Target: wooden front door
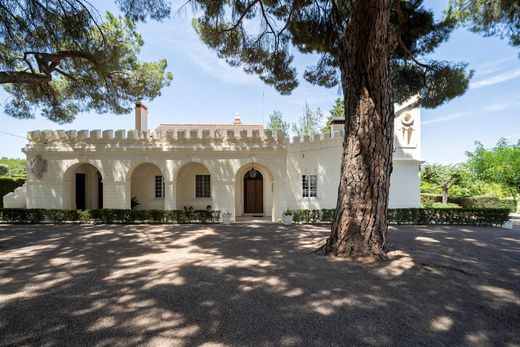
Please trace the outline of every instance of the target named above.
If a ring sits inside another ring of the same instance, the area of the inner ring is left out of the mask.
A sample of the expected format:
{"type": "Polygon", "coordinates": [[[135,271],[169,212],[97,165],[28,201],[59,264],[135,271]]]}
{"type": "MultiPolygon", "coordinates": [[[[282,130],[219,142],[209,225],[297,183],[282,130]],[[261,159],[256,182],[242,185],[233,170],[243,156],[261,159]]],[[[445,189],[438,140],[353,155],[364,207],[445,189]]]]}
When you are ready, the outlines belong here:
{"type": "Polygon", "coordinates": [[[263,178],[260,172],[256,170],[252,169],[245,174],[244,179],[244,213],[263,213],[263,178]]]}

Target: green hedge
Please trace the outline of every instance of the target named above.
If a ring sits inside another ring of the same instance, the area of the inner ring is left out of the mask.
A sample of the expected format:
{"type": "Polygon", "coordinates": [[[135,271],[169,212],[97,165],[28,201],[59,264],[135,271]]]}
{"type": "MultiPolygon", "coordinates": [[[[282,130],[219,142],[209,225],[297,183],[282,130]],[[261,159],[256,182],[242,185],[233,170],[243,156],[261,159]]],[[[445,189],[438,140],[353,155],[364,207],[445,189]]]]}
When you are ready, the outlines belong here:
{"type": "Polygon", "coordinates": [[[0,178],[0,208],[4,207],[3,206],[3,196],[7,195],[8,193],[12,192],[17,188],[21,186],[25,183],[25,179],[23,178],[1,177],[0,178]]]}
{"type": "Polygon", "coordinates": [[[499,226],[506,222],[509,218],[510,209],[500,208],[495,209],[487,208],[475,208],[471,209],[467,208],[403,208],[399,209],[389,209],[388,218],[390,224],[413,224],[417,225],[436,224],[470,225],[481,226],[499,226]]]}
{"type": "MultiPolygon", "coordinates": [[[[388,209],[388,220],[390,224],[444,224],[484,226],[501,225],[508,220],[509,209],[489,209],[479,208],[475,209],[453,208],[402,208],[400,209],[388,209]]],[[[314,210],[289,210],[293,217],[293,222],[298,223],[331,223],[334,217],[335,209],[316,209],[314,210]]]]}
{"type": "MultiPolygon", "coordinates": [[[[456,204],[464,208],[506,208],[513,212],[516,210],[516,201],[512,198],[500,199],[496,197],[492,196],[473,196],[469,197],[465,196],[449,196],[448,202],[456,204]]],[[[427,208],[432,207],[434,203],[438,203],[442,201],[442,195],[437,194],[433,194],[421,193],[421,206],[427,208]]]]}
{"type": "Polygon", "coordinates": [[[87,223],[120,224],[145,223],[215,223],[220,221],[220,211],[196,210],[187,211],[181,210],[148,210],[126,209],[107,209],[87,210],[83,211],[77,210],[51,209],[0,209],[0,222],[9,223],[29,223],[33,224],[42,223],[87,223]]]}

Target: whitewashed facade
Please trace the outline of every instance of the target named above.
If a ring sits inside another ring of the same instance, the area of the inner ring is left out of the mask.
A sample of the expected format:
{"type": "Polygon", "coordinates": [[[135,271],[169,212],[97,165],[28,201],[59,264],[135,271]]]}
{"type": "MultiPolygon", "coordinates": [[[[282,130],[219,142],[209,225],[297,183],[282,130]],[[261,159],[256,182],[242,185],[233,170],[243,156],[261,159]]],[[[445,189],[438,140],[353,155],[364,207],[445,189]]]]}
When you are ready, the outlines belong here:
{"type": "MultiPolygon", "coordinates": [[[[136,104],[136,130],[77,130],[33,131],[28,133],[28,143],[23,150],[27,156],[29,170],[27,184],[4,197],[4,207],[51,208],[76,209],[112,208],[125,209],[131,207],[132,196],[139,204],[136,208],[151,209],[181,209],[185,208],[204,209],[208,207],[231,214],[231,220],[246,215],[271,217],[273,221],[279,220],[285,209],[314,208],[335,208],[339,180],[343,133],[341,124],[333,125],[332,134],[318,134],[313,137],[287,139],[281,134],[273,134],[259,125],[243,125],[237,116],[232,124],[177,124],[161,125],[154,131],[147,131],[148,111],[144,105],[136,104]]],[[[420,109],[406,106],[396,106],[395,131],[395,145],[389,203],[390,207],[420,207],[420,109]]]]}

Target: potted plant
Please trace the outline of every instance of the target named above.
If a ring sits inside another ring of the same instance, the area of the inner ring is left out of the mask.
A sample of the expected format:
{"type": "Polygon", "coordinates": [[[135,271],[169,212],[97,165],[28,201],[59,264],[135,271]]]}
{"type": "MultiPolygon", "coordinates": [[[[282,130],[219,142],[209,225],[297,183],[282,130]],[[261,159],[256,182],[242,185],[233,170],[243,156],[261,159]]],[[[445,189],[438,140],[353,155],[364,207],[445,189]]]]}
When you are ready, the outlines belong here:
{"type": "Polygon", "coordinates": [[[291,225],[293,222],[294,211],[289,209],[287,209],[283,212],[283,216],[282,221],[284,225],[291,225]]]}
{"type": "Polygon", "coordinates": [[[222,222],[223,224],[227,224],[231,223],[231,218],[232,214],[228,212],[224,212],[221,214],[222,218],[222,222]]]}

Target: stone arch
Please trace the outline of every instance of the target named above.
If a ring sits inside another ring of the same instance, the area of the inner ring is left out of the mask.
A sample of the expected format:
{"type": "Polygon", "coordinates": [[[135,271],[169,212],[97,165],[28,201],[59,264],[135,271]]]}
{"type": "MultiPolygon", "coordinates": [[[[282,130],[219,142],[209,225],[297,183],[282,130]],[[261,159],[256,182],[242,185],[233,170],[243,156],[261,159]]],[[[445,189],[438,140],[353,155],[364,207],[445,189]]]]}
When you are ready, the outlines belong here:
{"type": "Polygon", "coordinates": [[[127,176],[130,180],[130,199],[134,198],[138,205],[132,207],[139,209],[164,209],[165,205],[166,192],[165,185],[165,178],[162,169],[157,164],[150,162],[142,162],[134,165],[129,169],[127,176]]]}
{"type": "Polygon", "coordinates": [[[175,173],[176,193],[176,207],[178,210],[191,207],[194,209],[205,209],[209,206],[213,207],[212,181],[213,177],[207,165],[201,161],[190,161],[179,166],[175,173]]]}
{"type": "Polygon", "coordinates": [[[251,214],[262,214],[265,216],[273,216],[273,175],[269,166],[261,162],[251,162],[244,163],[237,171],[235,177],[235,215],[240,216],[249,214],[245,210],[245,198],[247,197],[247,193],[245,183],[245,177],[253,168],[261,174],[262,178],[262,193],[261,191],[262,199],[262,213],[251,212],[251,214]]]}
{"type": "Polygon", "coordinates": [[[103,208],[104,204],[104,189],[103,180],[105,176],[100,168],[92,162],[77,162],[66,169],[63,175],[63,208],[68,209],[96,209],[103,208]]]}

